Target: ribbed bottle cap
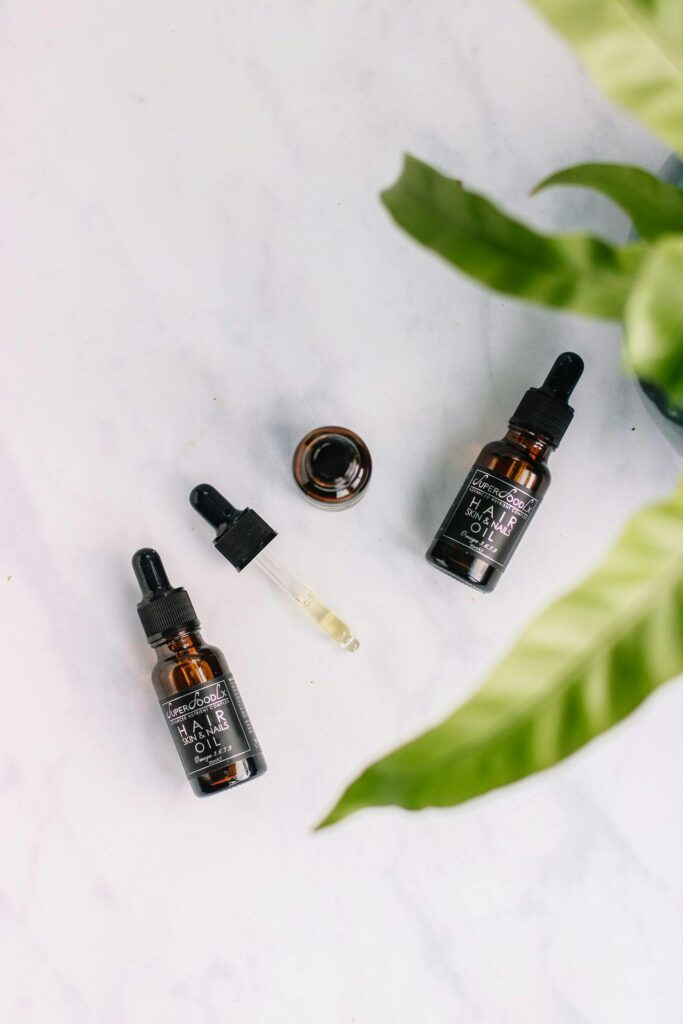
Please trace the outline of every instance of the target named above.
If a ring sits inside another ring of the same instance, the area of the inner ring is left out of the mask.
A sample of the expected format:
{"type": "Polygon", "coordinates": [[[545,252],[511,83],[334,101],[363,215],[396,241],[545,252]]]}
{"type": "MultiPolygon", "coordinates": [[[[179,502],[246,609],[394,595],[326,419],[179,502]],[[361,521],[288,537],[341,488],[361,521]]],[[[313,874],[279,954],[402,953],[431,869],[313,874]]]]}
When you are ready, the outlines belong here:
{"type": "Polygon", "coordinates": [[[195,487],[190,495],[190,502],[197,512],[217,530],[213,543],[217,550],[239,571],[246,567],[278,534],[253,510],[249,508],[238,510],[228,502],[226,498],[211,485],[205,483],[195,487]]]}
{"type": "Polygon", "coordinates": [[[584,369],[583,359],[575,353],[565,352],[557,358],[544,383],[540,388],[533,387],[528,389],[510,420],[510,424],[541,434],[547,438],[553,447],[557,447],[571,422],[574,414],[573,408],[568,404],[568,400],[584,369]]]}
{"type": "Polygon", "coordinates": [[[198,629],[200,624],[187,591],[183,588],[172,588],[170,584],[162,562],[157,552],[149,547],[136,551],[132,561],[134,571],[142,592],[143,597],[137,607],[138,614],[149,643],[153,644],[167,635],[182,629],[198,629]]]}

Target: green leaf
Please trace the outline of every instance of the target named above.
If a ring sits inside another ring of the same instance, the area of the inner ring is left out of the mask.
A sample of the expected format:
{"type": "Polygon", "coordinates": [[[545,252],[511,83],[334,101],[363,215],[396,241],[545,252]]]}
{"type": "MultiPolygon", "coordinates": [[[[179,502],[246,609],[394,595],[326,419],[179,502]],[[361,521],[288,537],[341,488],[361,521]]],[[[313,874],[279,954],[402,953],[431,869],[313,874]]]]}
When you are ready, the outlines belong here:
{"type": "Polygon", "coordinates": [[[628,214],[640,236],[648,240],[654,240],[663,235],[683,231],[683,190],[674,185],[662,181],[648,172],[637,167],[605,163],[585,163],[556,172],[540,183],[534,190],[534,194],[552,186],[563,185],[578,186],[595,190],[610,198],[628,214]]]}
{"type": "Polygon", "coordinates": [[[471,276],[494,289],[522,299],[598,317],[621,318],[628,293],[645,252],[640,244],[617,249],[598,239],[579,234],[552,237],[539,234],[500,211],[485,197],[467,190],[458,182],[441,174],[426,164],[406,155],[403,171],[397,182],[382,194],[383,202],[397,223],[419,241],[471,276]]]}
{"type": "Polygon", "coordinates": [[[677,406],[683,407],[683,236],[672,236],[657,243],[648,255],[628,302],[625,315],[627,353],[631,368],[641,379],[660,386],[677,406]]]}
{"type": "Polygon", "coordinates": [[[654,689],[683,672],[683,478],[671,498],[636,514],[602,565],[583,584],[549,607],[534,621],[480,689],[468,702],[431,730],[369,767],[352,783],[319,827],[329,825],[365,807],[394,804],[410,809],[455,805],[556,764],[632,712],[654,689]]]}
{"type": "Polygon", "coordinates": [[[589,73],[608,96],[637,116],[670,147],[683,155],[683,5],[680,0],[529,0],[575,48],[589,73]]]}

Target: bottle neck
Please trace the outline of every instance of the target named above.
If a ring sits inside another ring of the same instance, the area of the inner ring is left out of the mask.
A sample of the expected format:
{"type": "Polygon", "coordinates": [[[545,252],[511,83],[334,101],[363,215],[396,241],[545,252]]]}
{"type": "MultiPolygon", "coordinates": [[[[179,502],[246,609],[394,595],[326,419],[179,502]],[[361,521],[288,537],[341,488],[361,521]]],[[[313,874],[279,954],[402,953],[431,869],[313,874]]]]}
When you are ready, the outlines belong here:
{"type": "Polygon", "coordinates": [[[157,655],[157,660],[164,660],[175,657],[179,654],[193,654],[203,645],[203,640],[199,630],[186,630],[182,629],[171,635],[163,637],[160,641],[152,645],[157,655]]]}
{"type": "Polygon", "coordinates": [[[554,449],[550,441],[541,435],[517,426],[510,426],[504,438],[507,443],[523,451],[526,456],[537,462],[546,462],[554,449]]]}

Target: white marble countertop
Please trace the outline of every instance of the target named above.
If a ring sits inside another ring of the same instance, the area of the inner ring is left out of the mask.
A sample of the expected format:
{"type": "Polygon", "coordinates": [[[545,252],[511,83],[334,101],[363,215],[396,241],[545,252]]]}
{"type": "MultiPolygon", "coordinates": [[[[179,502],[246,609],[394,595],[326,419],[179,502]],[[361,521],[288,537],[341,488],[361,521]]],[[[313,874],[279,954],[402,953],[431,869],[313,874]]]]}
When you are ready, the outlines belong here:
{"type": "Polygon", "coordinates": [[[620,239],[626,221],[599,199],[569,189],[528,200],[529,188],[553,169],[585,159],[618,159],[657,168],[665,153],[636,123],[603,101],[566,48],[521,0],[395,0],[328,2],[10,0],[2,5],[2,387],[0,452],[3,487],[0,586],[3,656],[1,1001],[12,1024],[247,1021],[257,1024],[527,1024],[667,1024],[683,1017],[683,689],[670,686],[610,736],[551,773],[451,812],[366,811],[321,835],[311,828],[358,769],[464,700],[534,612],[590,569],[632,511],[669,490],[679,465],[619,365],[619,332],[609,325],[537,311],[483,292],[413,244],[390,222],[377,199],[407,150],[480,188],[539,225],[587,227],[620,239]],[[583,354],[588,369],[575,397],[576,421],[553,461],[554,481],[543,511],[494,596],[479,596],[427,567],[422,554],[480,444],[500,435],[520,395],[567,346],[583,354]],[[158,547],[175,582],[189,588],[208,638],[226,651],[270,763],[265,779],[204,802],[191,795],[148,682],[152,659],[137,621],[130,555],[142,544],[158,547]],[[354,656],[333,648],[256,573],[237,576],[217,557],[186,496],[204,478],[260,512],[281,531],[278,546],[356,627],[363,644],[354,656]],[[374,452],[375,473],[367,498],[354,510],[329,516],[303,503],[289,476],[292,447],[307,429],[334,420],[360,431],[374,452]]]}

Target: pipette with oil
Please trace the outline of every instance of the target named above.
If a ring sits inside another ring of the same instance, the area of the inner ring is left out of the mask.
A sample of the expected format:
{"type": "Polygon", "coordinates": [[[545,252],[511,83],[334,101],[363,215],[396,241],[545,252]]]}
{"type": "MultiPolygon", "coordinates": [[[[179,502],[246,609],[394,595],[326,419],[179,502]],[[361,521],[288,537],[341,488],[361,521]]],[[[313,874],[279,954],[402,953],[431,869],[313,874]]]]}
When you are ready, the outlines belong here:
{"type": "Polygon", "coordinates": [[[360,643],[345,622],[334,613],[308,585],[300,581],[291,569],[265,549],[278,534],[251,508],[237,509],[212,485],[204,483],[195,487],[190,494],[190,504],[217,532],[213,542],[217,550],[239,571],[251,564],[258,565],[308,616],[311,621],[329,637],[338,643],[347,651],[352,652],[358,649],[360,643]]]}

